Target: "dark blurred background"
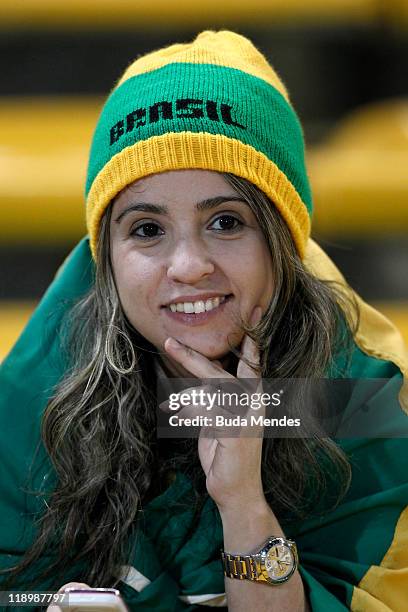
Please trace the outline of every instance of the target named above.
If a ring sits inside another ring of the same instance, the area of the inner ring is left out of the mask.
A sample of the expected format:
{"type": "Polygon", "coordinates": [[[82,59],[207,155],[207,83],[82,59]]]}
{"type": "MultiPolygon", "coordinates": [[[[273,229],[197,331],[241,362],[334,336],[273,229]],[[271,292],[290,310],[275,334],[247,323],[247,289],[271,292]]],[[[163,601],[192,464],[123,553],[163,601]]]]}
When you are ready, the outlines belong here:
{"type": "Polygon", "coordinates": [[[83,194],[88,149],[101,104],[127,65],[139,55],[175,42],[191,41],[202,29],[232,29],[250,38],[271,62],[287,86],[292,101],[303,123],[307,147],[307,160],[315,201],[313,236],[338,265],[352,286],[365,298],[391,317],[408,337],[408,0],[310,0],[306,4],[301,0],[208,1],[204,3],[132,0],[71,0],[68,4],[47,0],[1,0],[0,15],[0,360],[7,352],[64,258],[86,231],[83,194]]]}

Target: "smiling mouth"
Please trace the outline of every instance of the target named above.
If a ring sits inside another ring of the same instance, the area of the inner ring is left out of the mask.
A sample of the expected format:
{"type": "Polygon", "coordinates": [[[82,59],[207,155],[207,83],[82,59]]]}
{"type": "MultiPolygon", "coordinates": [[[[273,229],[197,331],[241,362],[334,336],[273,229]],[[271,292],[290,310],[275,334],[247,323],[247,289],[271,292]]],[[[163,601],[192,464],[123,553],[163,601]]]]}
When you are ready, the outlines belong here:
{"type": "Polygon", "coordinates": [[[185,302],[173,303],[166,306],[161,306],[168,311],[175,314],[194,315],[204,314],[215,310],[227,301],[232,298],[233,294],[229,294],[224,296],[212,298],[204,300],[198,300],[194,302],[185,302]]]}

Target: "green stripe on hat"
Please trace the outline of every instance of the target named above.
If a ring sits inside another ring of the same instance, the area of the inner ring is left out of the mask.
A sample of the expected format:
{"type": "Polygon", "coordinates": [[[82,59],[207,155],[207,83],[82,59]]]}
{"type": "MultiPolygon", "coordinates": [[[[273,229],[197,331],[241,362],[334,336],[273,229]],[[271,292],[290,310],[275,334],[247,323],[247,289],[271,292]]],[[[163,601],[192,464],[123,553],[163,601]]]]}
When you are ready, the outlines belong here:
{"type": "Polygon", "coordinates": [[[221,134],[249,145],[275,163],[297,190],[310,215],[312,211],[312,199],[304,163],[304,145],[302,129],[296,114],[281,94],[273,87],[261,79],[236,69],[206,64],[176,63],[130,78],[111,94],[106,103],[95,131],[90,157],[86,187],[87,196],[95,178],[109,160],[126,147],[154,136],[163,135],[170,132],[178,133],[187,131],[197,133],[221,134]]]}

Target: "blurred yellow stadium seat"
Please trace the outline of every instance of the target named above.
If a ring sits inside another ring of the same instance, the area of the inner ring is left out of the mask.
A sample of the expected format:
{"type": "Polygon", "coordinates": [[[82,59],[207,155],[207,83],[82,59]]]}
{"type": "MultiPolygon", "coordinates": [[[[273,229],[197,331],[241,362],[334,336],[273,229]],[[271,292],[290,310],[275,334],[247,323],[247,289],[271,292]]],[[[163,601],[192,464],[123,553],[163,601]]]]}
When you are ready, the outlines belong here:
{"type": "Polygon", "coordinates": [[[408,25],[408,4],[407,0],[382,0],[382,7],[385,14],[386,20],[395,26],[402,28],[406,28],[408,25]]]}
{"type": "Polygon", "coordinates": [[[225,23],[247,26],[249,18],[252,25],[264,25],[269,20],[272,25],[284,21],[311,21],[318,23],[326,21],[363,22],[376,21],[382,14],[381,2],[374,0],[302,0],[227,0],[206,0],[205,4],[183,0],[172,2],[165,0],[85,0],[70,0],[66,2],[57,2],[50,0],[3,0],[0,4],[0,27],[4,28],[69,27],[78,30],[82,28],[107,28],[137,26],[143,27],[201,25],[212,23],[225,27],[225,23]]]}
{"type": "Polygon", "coordinates": [[[44,97],[28,98],[8,98],[0,99],[0,240],[1,244],[22,243],[59,243],[72,240],[85,233],[84,200],[83,195],[88,152],[94,128],[102,100],[93,97],[55,98],[44,97]]]}
{"type": "Polygon", "coordinates": [[[4,301],[0,301],[0,362],[4,359],[18,338],[25,325],[28,321],[36,305],[35,301],[26,302],[4,301]]]}
{"type": "Polygon", "coordinates": [[[344,237],[362,236],[369,238],[394,234],[406,234],[408,227],[408,99],[394,99],[375,103],[356,110],[340,122],[329,139],[323,144],[308,150],[307,163],[315,201],[314,228],[317,235],[344,237]]]}

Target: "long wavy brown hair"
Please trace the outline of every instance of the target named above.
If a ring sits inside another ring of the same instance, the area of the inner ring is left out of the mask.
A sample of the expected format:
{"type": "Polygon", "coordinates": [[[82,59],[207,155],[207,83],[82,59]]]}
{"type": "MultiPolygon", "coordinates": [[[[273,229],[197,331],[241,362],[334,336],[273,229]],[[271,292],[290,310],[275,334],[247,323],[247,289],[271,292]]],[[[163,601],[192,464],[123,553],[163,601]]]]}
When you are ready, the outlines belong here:
{"type": "MultiPolygon", "coordinates": [[[[45,580],[55,589],[68,580],[78,579],[95,586],[114,586],[118,583],[122,566],[129,563],[132,543],[137,534],[138,513],[145,503],[166,487],[171,470],[182,470],[192,480],[197,496],[197,518],[205,495],[205,476],[198,459],[197,440],[182,440],[164,454],[155,436],[156,409],[154,360],[159,352],[131,326],[122,309],[116,288],[109,252],[112,202],[102,220],[98,247],[95,283],[68,313],[62,328],[71,365],[45,408],[42,423],[42,442],[53,464],[56,485],[49,495],[46,508],[37,523],[38,535],[20,563],[8,570],[8,585],[20,584],[27,588],[26,570],[30,575],[45,553],[54,560],[29,583],[35,586],[45,580]],[[74,566],[80,567],[76,575],[71,572],[74,566]]],[[[357,307],[346,287],[319,280],[307,271],[299,257],[287,226],[275,207],[262,191],[247,181],[230,174],[223,174],[227,181],[252,209],[270,249],[275,285],[274,296],[260,323],[254,328],[242,322],[243,329],[259,345],[262,378],[316,378],[326,376],[338,354],[351,356],[353,334],[358,325],[357,307]]],[[[309,516],[313,505],[330,487],[335,489],[334,505],[344,496],[350,483],[351,471],[347,458],[335,442],[326,436],[294,439],[264,438],[262,476],[266,498],[279,518],[309,516]]],[[[232,348],[237,359],[240,352],[232,348]]]]}

